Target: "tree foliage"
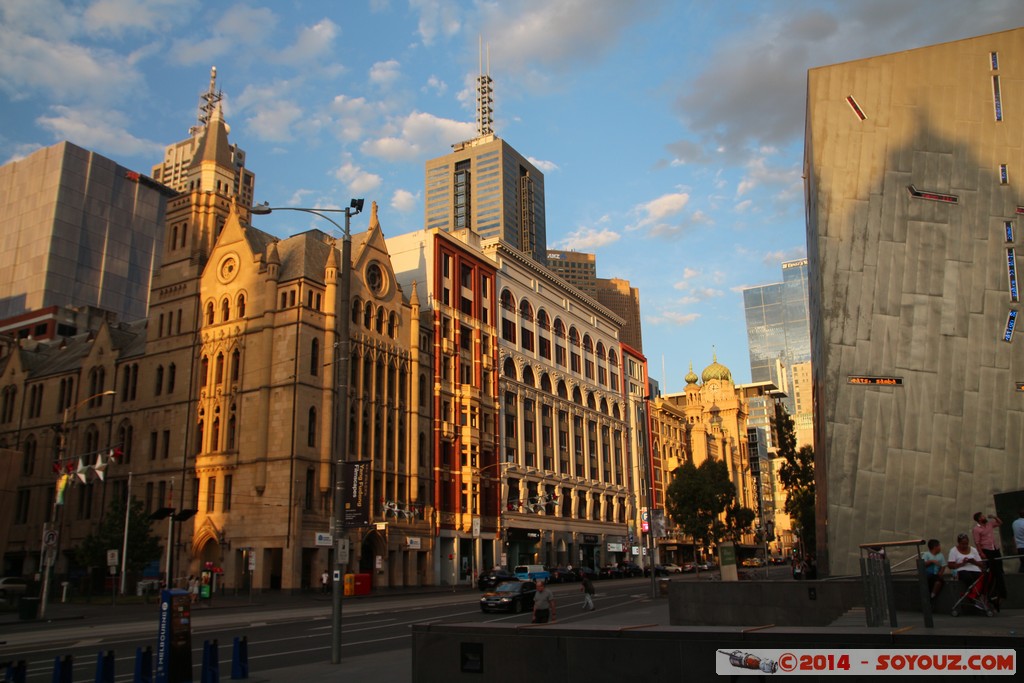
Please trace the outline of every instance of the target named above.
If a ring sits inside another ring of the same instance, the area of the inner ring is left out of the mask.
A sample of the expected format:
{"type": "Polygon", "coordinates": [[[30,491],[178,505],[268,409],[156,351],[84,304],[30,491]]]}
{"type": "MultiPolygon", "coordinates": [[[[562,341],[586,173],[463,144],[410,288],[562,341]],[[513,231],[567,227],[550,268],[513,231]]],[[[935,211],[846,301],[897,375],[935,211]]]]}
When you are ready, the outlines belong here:
{"type": "MultiPolygon", "coordinates": [[[[666,508],[669,515],[685,534],[690,535],[696,544],[706,552],[723,537],[727,529],[720,519],[721,514],[731,505],[735,505],[736,494],[735,487],[729,476],[727,467],[724,461],[708,458],[698,467],[688,462],[677,468],[672,474],[672,479],[667,490],[666,508]]],[[[752,512],[747,527],[753,519],[752,512]]]]}
{"type": "MultiPolygon", "coordinates": [[[[87,536],[77,550],[76,558],[79,564],[89,568],[106,567],[106,550],[116,549],[121,553],[124,541],[125,502],[122,498],[111,502],[98,529],[87,536]]],[[[131,502],[127,543],[128,549],[126,561],[126,567],[129,572],[140,572],[149,563],[160,558],[161,552],[160,540],[151,533],[151,521],[146,513],[142,502],[133,498],[131,502]]]]}
{"type": "Polygon", "coordinates": [[[815,548],[815,501],[814,452],[812,447],[804,446],[797,451],[794,424],[793,419],[780,407],[779,424],[779,455],[784,461],[779,470],[779,480],[786,492],[787,498],[784,510],[790,517],[794,527],[802,542],[805,551],[810,552],[815,548]]]}
{"type": "Polygon", "coordinates": [[[740,542],[743,534],[749,531],[753,522],[756,517],[756,512],[748,507],[742,506],[735,502],[725,510],[725,522],[724,537],[729,540],[736,542],[740,542]]]}

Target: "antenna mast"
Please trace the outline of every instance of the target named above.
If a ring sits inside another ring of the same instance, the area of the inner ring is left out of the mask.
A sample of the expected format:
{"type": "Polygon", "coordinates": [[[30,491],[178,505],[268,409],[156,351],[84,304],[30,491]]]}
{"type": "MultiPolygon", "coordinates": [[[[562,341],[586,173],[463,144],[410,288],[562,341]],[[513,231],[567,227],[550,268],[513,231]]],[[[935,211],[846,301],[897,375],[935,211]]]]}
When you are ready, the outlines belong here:
{"type": "Polygon", "coordinates": [[[208,91],[200,95],[200,101],[198,115],[198,124],[189,129],[190,135],[194,136],[207,126],[214,111],[221,101],[223,96],[221,91],[217,89],[216,84],[217,71],[216,66],[211,66],[210,79],[208,91]]]}
{"type": "Polygon", "coordinates": [[[489,74],[489,46],[487,52],[486,73],[484,69],[484,58],[481,36],[480,41],[480,58],[479,75],[477,81],[478,86],[477,113],[478,135],[482,137],[493,133],[493,82],[489,74]]]}

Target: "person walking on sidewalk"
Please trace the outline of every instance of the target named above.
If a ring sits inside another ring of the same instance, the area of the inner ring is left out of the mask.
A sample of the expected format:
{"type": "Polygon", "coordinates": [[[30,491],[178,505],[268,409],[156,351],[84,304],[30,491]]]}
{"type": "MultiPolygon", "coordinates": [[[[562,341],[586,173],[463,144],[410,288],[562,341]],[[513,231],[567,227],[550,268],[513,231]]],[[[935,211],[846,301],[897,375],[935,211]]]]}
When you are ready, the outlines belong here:
{"type": "Polygon", "coordinates": [[[584,594],[584,601],[582,607],[584,609],[593,611],[595,608],[593,598],[595,591],[594,586],[588,575],[584,574],[582,578],[582,585],[581,589],[584,594]]]}
{"type": "Polygon", "coordinates": [[[1011,524],[1016,547],[1016,551],[1019,556],[1019,564],[1018,573],[1024,573],[1024,508],[1019,509],[1019,518],[1011,524]]]}
{"type": "Polygon", "coordinates": [[[325,594],[329,593],[329,572],[325,569],[321,575],[321,593],[325,594]]]}

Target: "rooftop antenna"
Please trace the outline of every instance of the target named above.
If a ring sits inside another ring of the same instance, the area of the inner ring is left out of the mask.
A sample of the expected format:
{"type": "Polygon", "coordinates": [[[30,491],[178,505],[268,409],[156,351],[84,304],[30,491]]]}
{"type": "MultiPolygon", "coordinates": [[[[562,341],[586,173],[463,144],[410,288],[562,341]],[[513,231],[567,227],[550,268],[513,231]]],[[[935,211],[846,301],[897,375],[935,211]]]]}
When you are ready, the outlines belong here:
{"type": "Polygon", "coordinates": [[[484,53],[481,35],[480,39],[479,74],[477,81],[477,113],[478,135],[482,137],[493,133],[493,82],[489,74],[489,45],[487,51],[486,72],[484,68],[484,53]]]}
{"type": "Polygon", "coordinates": [[[221,91],[217,89],[216,84],[217,71],[216,66],[211,66],[210,79],[208,91],[200,95],[200,101],[198,115],[198,124],[189,129],[190,135],[195,136],[207,126],[213,113],[221,101],[223,96],[221,91]]]}

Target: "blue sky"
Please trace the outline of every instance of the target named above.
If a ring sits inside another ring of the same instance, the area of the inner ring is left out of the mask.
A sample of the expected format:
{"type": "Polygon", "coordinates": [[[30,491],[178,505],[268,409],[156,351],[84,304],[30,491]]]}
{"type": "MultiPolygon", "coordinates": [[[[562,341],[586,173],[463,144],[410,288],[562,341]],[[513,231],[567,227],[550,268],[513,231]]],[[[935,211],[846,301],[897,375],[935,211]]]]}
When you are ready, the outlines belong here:
{"type": "MultiPolygon", "coordinates": [[[[667,392],[681,391],[690,361],[698,372],[711,361],[713,347],[739,383],[750,380],[741,288],[781,280],[781,261],[806,255],[801,166],[807,68],[1024,26],[1024,4],[1016,0],[926,0],[681,2],[609,0],[381,0],[230,2],[183,0],[3,0],[0,9],[0,163],[66,139],[145,173],[162,158],[164,145],[185,138],[214,64],[225,96],[225,116],[257,179],[257,200],[277,205],[339,207],[355,196],[378,202],[385,235],[401,234],[422,227],[424,161],[473,136],[479,40],[489,46],[490,73],[495,82],[495,132],[545,172],[548,247],[596,252],[600,277],[628,278],[641,292],[644,346],[652,374],[667,392]]],[[[256,226],[282,236],[324,224],[288,213],[255,218],[256,226]]],[[[365,216],[354,219],[353,231],[365,229],[365,216]]]]}

